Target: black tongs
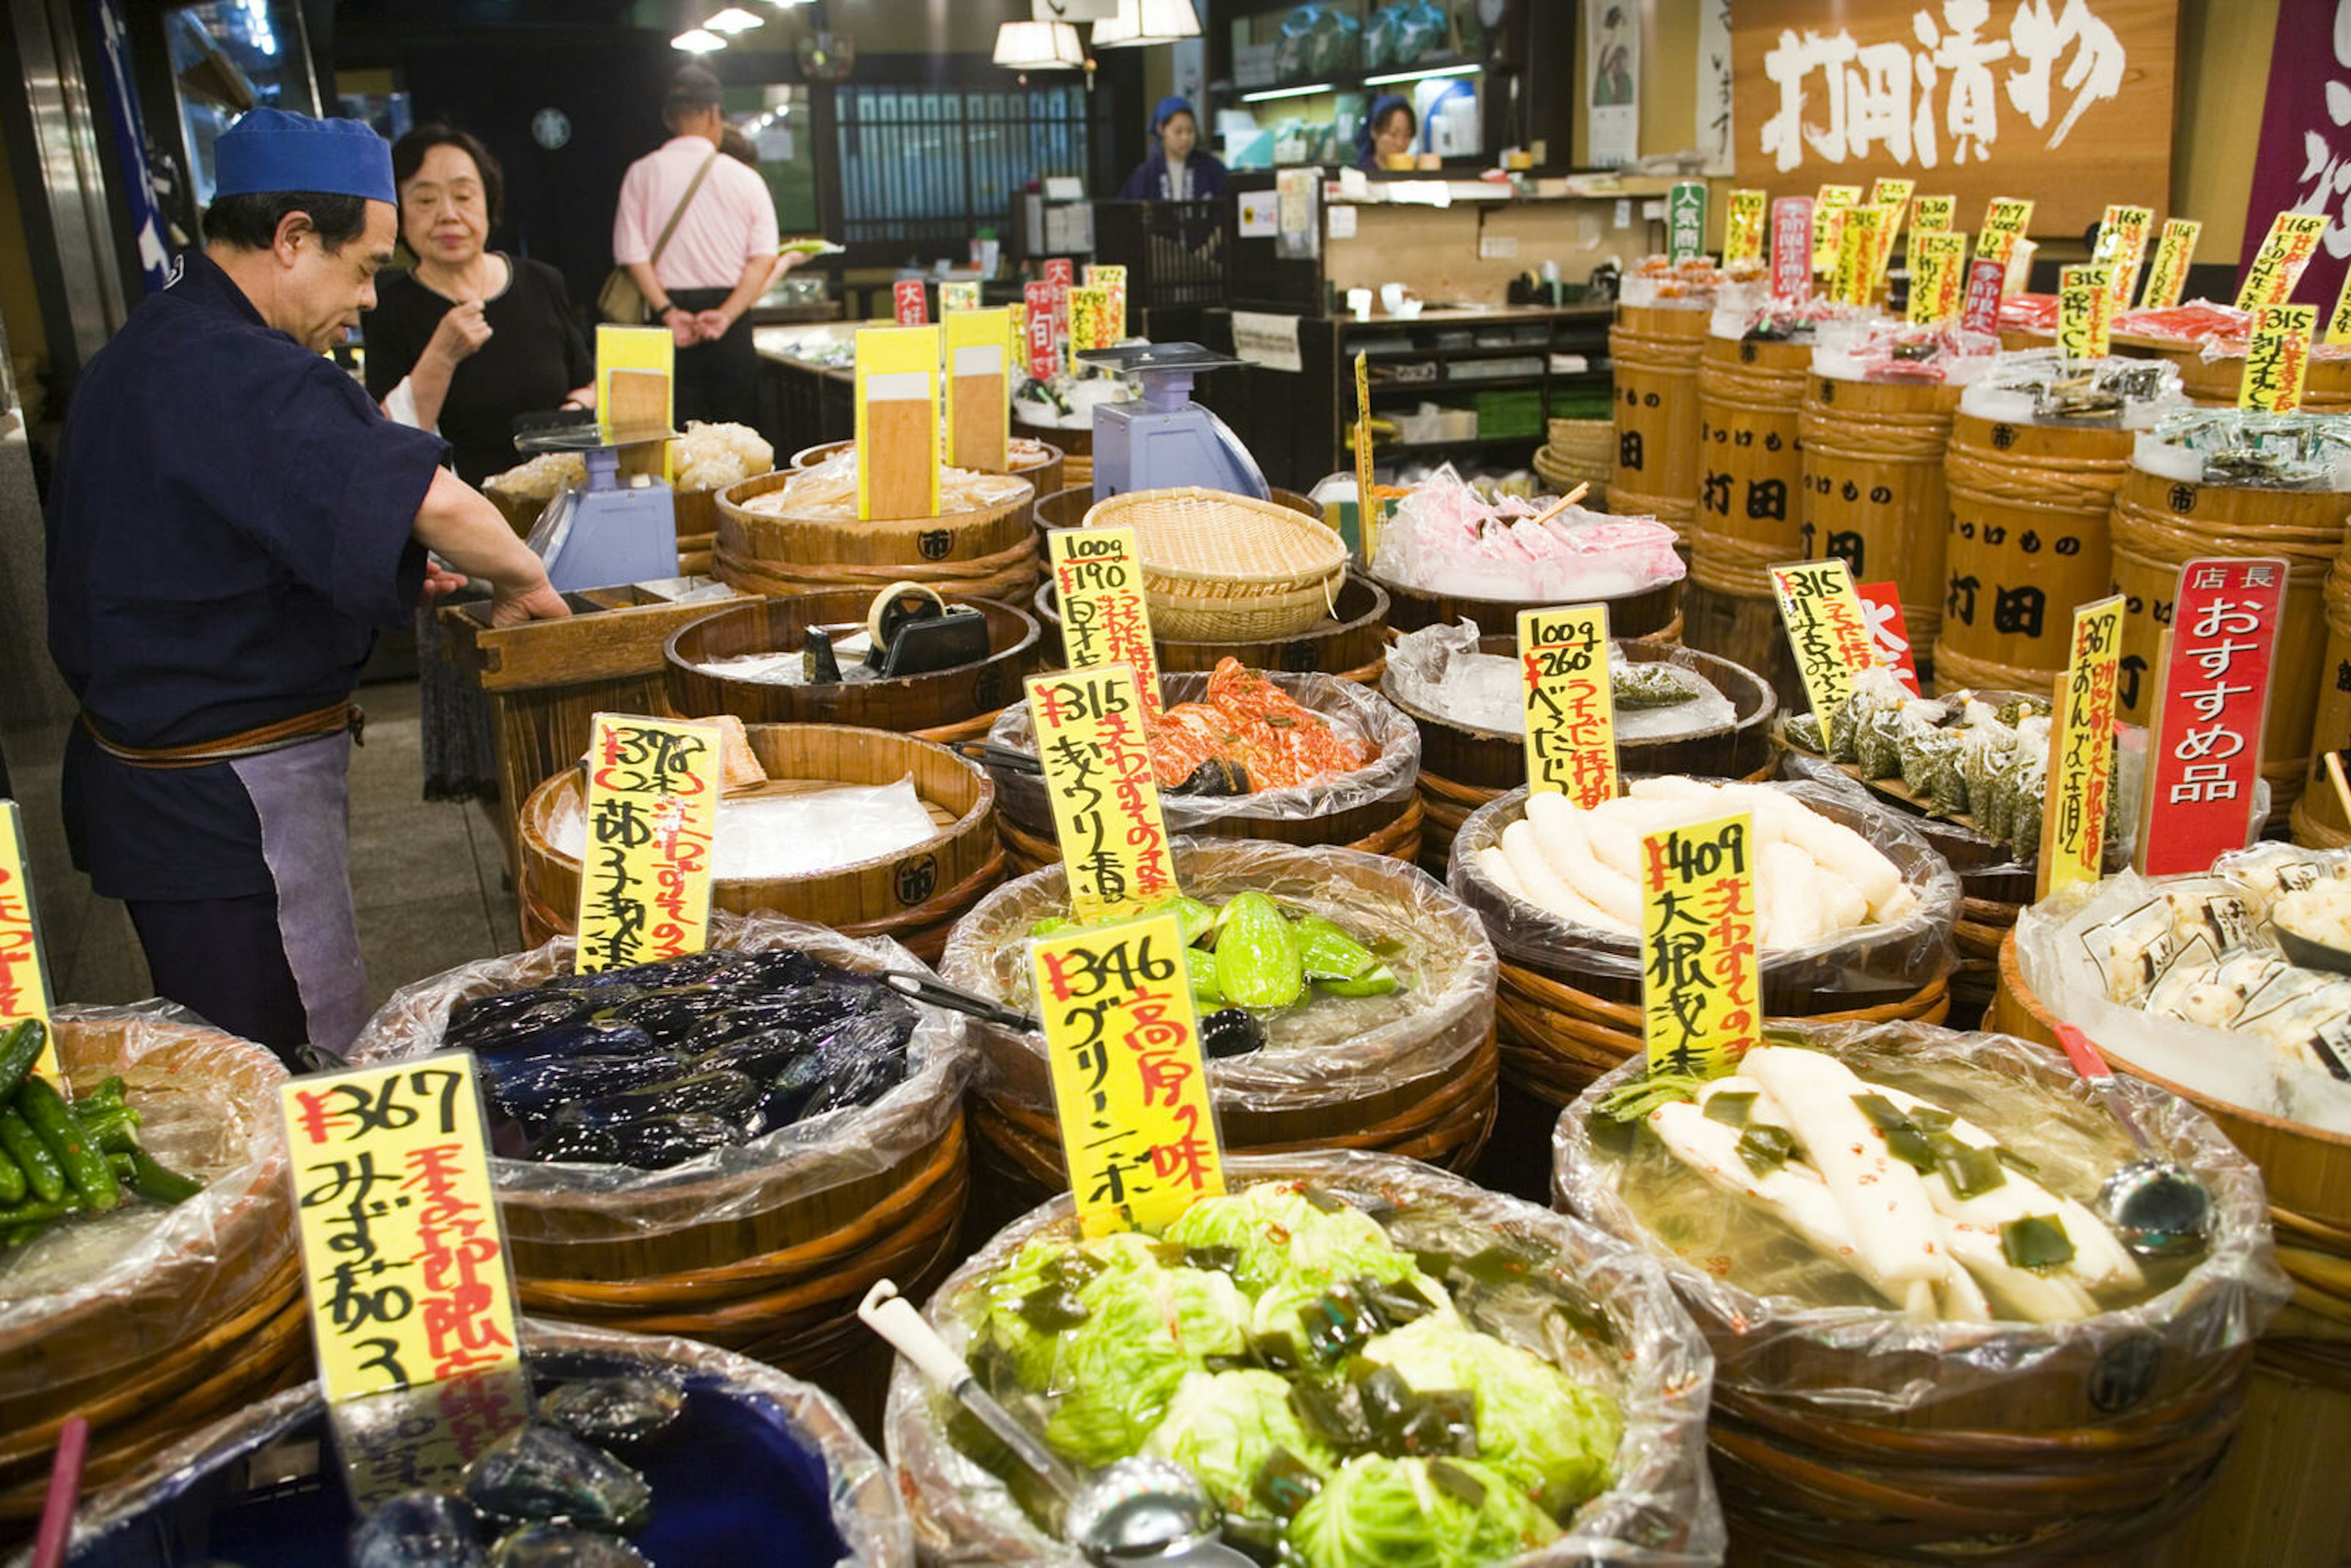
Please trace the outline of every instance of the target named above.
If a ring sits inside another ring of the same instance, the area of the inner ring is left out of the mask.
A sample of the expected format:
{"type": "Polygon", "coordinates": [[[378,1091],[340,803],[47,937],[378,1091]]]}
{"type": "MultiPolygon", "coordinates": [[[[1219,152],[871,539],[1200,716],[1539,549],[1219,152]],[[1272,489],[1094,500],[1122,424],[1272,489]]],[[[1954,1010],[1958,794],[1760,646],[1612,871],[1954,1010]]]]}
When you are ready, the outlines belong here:
{"type": "Polygon", "coordinates": [[[925,976],[903,972],[884,972],[880,978],[891,988],[916,1001],[961,1013],[989,1023],[1026,1032],[1041,1031],[1040,1019],[984,998],[956,988],[925,976]]]}
{"type": "Polygon", "coordinates": [[[1038,756],[985,740],[967,740],[952,743],[950,748],[964,758],[980,763],[983,767],[1000,768],[1010,772],[1041,776],[1044,770],[1038,756]]]}

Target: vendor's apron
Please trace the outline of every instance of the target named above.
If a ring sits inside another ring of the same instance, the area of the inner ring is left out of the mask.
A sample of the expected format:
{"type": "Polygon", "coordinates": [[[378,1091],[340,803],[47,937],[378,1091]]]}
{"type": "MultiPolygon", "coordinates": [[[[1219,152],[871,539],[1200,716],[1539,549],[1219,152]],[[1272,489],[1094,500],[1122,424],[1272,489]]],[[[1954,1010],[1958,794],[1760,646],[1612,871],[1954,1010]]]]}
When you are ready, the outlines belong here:
{"type": "Polygon", "coordinates": [[[259,821],[264,857],[277,892],[277,922],[281,946],[299,992],[311,1048],[322,1057],[340,1061],[369,1016],[366,973],[360,948],[350,873],[348,761],[362,724],[357,706],[347,704],[207,746],[144,750],[109,742],[84,716],[84,727],[103,751],[133,766],[164,769],[226,764],[246,791],[259,821]]]}

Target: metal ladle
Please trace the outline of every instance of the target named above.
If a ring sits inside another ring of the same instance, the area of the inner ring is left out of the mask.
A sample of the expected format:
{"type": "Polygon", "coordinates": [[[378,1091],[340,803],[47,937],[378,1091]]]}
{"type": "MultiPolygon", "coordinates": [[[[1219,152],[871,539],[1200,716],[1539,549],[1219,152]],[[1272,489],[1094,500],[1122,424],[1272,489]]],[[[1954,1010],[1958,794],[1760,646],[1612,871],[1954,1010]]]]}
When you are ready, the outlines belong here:
{"type": "Polygon", "coordinates": [[[1221,1512],[1186,1469],[1166,1459],[1126,1458],[1083,1479],[998,1400],[979,1387],[972,1372],[888,1279],[877,1281],[860,1305],[858,1316],[927,1377],[953,1396],[1034,1471],[1062,1504],[1065,1533],[1087,1556],[1098,1563],[1187,1565],[1191,1568],[1256,1568],[1250,1559],[1219,1541],[1221,1512]]]}
{"type": "Polygon", "coordinates": [[[2141,1127],[2120,1092],[2106,1062],[2078,1028],[2062,1023],[2055,1031],[2074,1067],[2137,1146],[2142,1155],[2117,1169],[2100,1186],[2095,1210],[2130,1252],[2144,1258],[2177,1257],[2201,1250],[2207,1244],[2212,1205],[2208,1188],[2181,1165],[2163,1155],[2141,1127]]]}

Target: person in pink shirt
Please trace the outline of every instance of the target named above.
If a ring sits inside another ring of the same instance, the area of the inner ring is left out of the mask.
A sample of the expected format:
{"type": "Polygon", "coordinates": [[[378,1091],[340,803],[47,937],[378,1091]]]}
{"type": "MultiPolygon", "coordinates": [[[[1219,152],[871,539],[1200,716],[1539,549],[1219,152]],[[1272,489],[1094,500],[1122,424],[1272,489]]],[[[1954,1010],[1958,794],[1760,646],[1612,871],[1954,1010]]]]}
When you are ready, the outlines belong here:
{"type": "Polygon", "coordinates": [[[771,194],[758,172],[718,150],[726,130],[718,78],[702,66],[686,66],[675,74],[663,108],[671,140],[631,165],[622,185],[612,235],[615,264],[628,268],[658,322],[673,331],[676,343],[674,404],[676,419],[754,423],[757,397],[757,360],[747,313],[778,271],[778,232],[771,194]]]}

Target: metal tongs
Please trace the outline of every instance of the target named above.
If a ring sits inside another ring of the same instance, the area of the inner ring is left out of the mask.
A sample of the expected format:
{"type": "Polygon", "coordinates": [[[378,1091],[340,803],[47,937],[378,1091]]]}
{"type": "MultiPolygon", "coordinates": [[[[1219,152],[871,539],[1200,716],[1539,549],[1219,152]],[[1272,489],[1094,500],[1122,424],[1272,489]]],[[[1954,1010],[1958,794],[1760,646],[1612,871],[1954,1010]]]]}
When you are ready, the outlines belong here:
{"type": "Polygon", "coordinates": [[[885,986],[915,1001],[954,1011],[1005,1028],[1029,1032],[1041,1031],[1041,1022],[1033,1016],[1014,1010],[988,998],[956,988],[928,977],[906,972],[886,971],[880,976],[885,986]]]}
{"type": "Polygon", "coordinates": [[[986,740],[967,740],[952,743],[950,749],[967,759],[978,762],[985,767],[1001,768],[1008,771],[1041,776],[1044,768],[1037,756],[986,740]]]}

